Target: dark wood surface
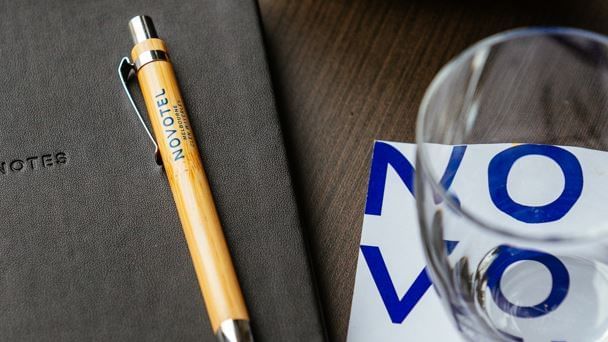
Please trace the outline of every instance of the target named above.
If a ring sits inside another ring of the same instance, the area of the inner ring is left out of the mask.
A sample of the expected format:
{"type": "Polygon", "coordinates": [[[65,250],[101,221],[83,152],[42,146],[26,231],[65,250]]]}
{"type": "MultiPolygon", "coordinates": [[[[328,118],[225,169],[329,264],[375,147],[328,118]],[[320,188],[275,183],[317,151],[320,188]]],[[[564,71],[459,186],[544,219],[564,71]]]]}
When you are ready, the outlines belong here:
{"type": "Polygon", "coordinates": [[[422,0],[418,1],[378,0],[259,0],[272,74],[292,170],[308,239],[329,336],[333,341],[344,341],[346,337],[362,221],[371,148],[374,139],[413,142],[415,121],[419,104],[426,88],[440,67],[468,46],[489,35],[512,28],[533,25],[551,25],[574,26],[608,34],[608,1],[523,2],[491,1],[467,2],[422,0]]]}

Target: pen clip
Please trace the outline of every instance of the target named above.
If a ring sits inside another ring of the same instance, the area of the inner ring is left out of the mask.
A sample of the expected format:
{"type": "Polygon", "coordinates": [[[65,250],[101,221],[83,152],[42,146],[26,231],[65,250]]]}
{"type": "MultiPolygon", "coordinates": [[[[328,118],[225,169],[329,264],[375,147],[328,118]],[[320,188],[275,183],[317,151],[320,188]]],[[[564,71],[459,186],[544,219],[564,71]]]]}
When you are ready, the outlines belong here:
{"type": "Polygon", "coordinates": [[[152,142],[154,146],[155,150],[155,160],[158,165],[162,165],[162,160],[160,154],[158,145],[155,140],[151,132],[148,128],[128,88],[127,83],[130,78],[135,74],[135,65],[131,63],[128,57],[123,57],[119,65],[118,69],[118,73],[122,83],[124,89],[136,113],[148,136],[152,142]]]}

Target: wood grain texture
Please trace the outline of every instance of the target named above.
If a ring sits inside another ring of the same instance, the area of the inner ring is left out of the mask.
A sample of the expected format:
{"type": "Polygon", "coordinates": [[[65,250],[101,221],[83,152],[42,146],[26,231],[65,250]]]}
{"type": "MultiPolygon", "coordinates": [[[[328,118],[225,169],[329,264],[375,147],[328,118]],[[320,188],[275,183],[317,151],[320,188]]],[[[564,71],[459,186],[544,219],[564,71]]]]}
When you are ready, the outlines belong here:
{"type": "Polygon", "coordinates": [[[370,0],[306,0],[300,1],[278,0],[259,0],[273,79],[294,179],[309,243],[330,339],[342,342],[346,337],[362,221],[371,148],[375,139],[413,142],[416,115],[423,93],[440,67],[468,46],[489,35],[512,28],[534,25],[550,25],[573,26],[608,34],[608,2],[598,1],[528,2],[480,2],[370,0]]]}
{"type": "MultiPolygon", "coordinates": [[[[172,65],[165,61],[155,61],[144,65],[136,73],[146,106],[148,115],[162,159],[164,168],[174,199],[197,277],[214,334],[217,334],[222,322],[226,320],[248,320],[249,318],[241,290],[224,235],[214,201],[197,146],[172,65]]],[[[164,48],[158,39],[149,39],[138,44],[133,48],[132,55],[137,56],[144,50],[151,48],[164,48]]]]}

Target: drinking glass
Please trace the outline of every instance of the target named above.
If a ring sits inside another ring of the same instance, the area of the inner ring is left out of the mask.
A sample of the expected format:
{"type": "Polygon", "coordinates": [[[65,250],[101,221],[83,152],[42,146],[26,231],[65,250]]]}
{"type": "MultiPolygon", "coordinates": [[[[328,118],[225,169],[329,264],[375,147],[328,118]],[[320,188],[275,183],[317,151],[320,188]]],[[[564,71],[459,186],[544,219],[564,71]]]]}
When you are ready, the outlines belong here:
{"type": "Polygon", "coordinates": [[[426,92],[420,108],[416,133],[417,149],[415,190],[422,242],[428,264],[427,270],[443,303],[461,334],[468,341],[608,341],[608,156],[608,106],[608,40],[603,36],[582,30],[566,28],[531,28],[504,32],[481,41],[462,53],[440,71],[426,92]]]}

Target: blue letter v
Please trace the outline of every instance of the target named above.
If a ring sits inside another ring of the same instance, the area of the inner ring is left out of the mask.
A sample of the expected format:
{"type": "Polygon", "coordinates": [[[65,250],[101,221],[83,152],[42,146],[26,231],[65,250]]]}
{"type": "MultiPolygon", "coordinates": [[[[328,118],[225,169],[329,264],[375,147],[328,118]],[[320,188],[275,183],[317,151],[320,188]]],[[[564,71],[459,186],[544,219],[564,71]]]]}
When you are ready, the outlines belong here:
{"type": "MultiPolygon", "coordinates": [[[[362,245],[361,249],[384,304],[393,323],[398,324],[402,323],[424,294],[431,285],[431,281],[426,272],[426,267],[419,273],[412,285],[400,300],[394,286],[379,248],[374,246],[368,246],[362,245]]],[[[456,246],[458,242],[454,241],[445,241],[447,251],[449,255],[456,246]]]]}

